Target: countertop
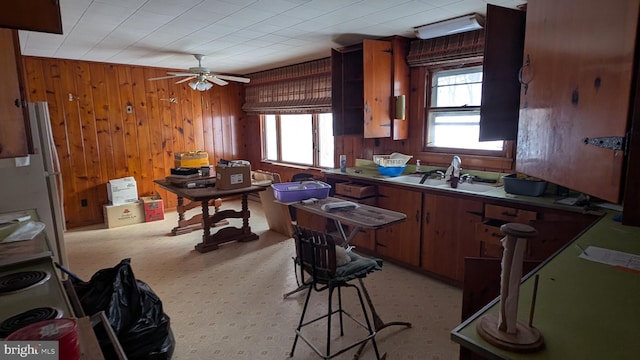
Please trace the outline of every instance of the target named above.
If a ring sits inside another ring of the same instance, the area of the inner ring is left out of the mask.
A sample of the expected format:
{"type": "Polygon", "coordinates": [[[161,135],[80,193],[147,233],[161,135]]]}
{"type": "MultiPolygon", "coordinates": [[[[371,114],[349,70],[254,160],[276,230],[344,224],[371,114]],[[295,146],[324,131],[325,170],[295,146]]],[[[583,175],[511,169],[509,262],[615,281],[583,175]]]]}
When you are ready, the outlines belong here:
{"type": "MultiPolygon", "coordinates": [[[[389,185],[402,186],[414,190],[431,191],[445,195],[460,194],[481,198],[504,201],[515,204],[543,206],[549,208],[577,212],[585,212],[584,206],[573,206],[556,203],[556,201],[568,197],[566,196],[559,196],[548,192],[538,197],[527,196],[510,194],[505,192],[502,182],[502,176],[507,174],[492,172],[468,171],[463,172],[489,179],[494,179],[498,181],[494,190],[483,192],[477,192],[467,191],[446,187],[437,187],[392,181],[393,177],[383,176],[379,173],[375,165],[372,161],[358,159],[355,167],[346,168],[346,172],[341,172],[340,169],[330,169],[322,171],[324,174],[333,177],[343,177],[347,180],[351,181],[364,180],[381,184],[389,185]]],[[[402,175],[411,175],[414,171],[414,165],[407,165],[407,167],[402,175]]],[[[428,171],[441,168],[422,166],[423,171],[428,171]]],[[[578,196],[574,192],[568,196],[578,196]]]]}
{"type": "Polygon", "coordinates": [[[450,332],[452,340],[491,359],[636,359],[640,351],[636,324],[640,318],[640,273],[580,258],[583,249],[594,246],[640,255],[640,228],[622,225],[613,218],[619,213],[609,210],[601,219],[557,254],[525,277],[520,289],[518,317],[521,322],[528,324],[535,273],[540,275],[534,314],[533,326],[539,330],[545,339],[545,348],[538,352],[528,354],[506,351],[489,344],[476,333],[476,324],[484,314],[498,314],[499,300],[495,300],[450,332]]]}

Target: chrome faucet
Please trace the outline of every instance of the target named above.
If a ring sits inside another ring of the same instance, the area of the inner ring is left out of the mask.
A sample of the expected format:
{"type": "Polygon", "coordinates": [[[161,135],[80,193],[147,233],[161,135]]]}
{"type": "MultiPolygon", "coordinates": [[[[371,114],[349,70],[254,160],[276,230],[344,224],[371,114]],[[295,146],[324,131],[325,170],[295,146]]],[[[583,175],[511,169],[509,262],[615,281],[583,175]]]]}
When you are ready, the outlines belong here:
{"type": "Polygon", "coordinates": [[[451,164],[448,168],[445,174],[445,181],[449,181],[452,188],[456,188],[460,177],[461,164],[461,160],[459,156],[453,156],[451,164]]]}
{"type": "Polygon", "coordinates": [[[460,182],[463,182],[472,183],[473,181],[474,176],[469,174],[464,174],[460,176],[460,182]]]}

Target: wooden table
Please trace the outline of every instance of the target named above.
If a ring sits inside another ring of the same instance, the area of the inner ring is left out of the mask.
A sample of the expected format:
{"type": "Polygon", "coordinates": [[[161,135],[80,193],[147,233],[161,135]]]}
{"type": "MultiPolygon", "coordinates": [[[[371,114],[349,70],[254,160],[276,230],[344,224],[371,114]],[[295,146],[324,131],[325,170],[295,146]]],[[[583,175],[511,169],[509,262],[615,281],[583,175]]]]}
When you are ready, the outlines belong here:
{"type": "Polygon", "coordinates": [[[250,212],[248,209],[247,194],[263,191],[267,188],[260,186],[251,186],[229,190],[221,190],[214,187],[186,188],[180,187],[164,179],[153,181],[164,189],[177,195],[179,204],[181,198],[185,198],[194,202],[200,202],[202,209],[202,225],[203,233],[202,242],[196,245],[195,249],[200,252],[207,252],[217,249],[219,244],[234,241],[249,241],[258,239],[257,235],[251,232],[249,224],[250,212]],[[241,195],[242,210],[238,211],[229,209],[220,211],[216,211],[213,215],[209,215],[209,202],[213,199],[241,195]],[[223,227],[212,234],[210,229],[223,220],[231,218],[243,218],[243,226],[239,228],[232,226],[223,227]]]}
{"type": "MultiPolygon", "coordinates": [[[[336,202],[344,202],[344,200],[332,197],[329,197],[310,204],[298,203],[289,204],[296,209],[306,211],[333,221],[343,241],[343,246],[348,247],[351,240],[361,229],[372,231],[405,221],[407,217],[405,214],[364,204],[358,204],[358,208],[341,211],[325,211],[321,208],[324,204],[336,202]],[[348,234],[343,226],[351,226],[351,230],[348,234]]],[[[365,286],[362,278],[358,278],[362,290],[371,312],[376,332],[377,332],[387,327],[397,325],[411,327],[411,323],[407,322],[397,322],[397,321],[385,323],[377,313],[370,296],[365,286]]],[[[354,360],[359,357],[366,343],[363,343],[354,356],[354,360]]]]}

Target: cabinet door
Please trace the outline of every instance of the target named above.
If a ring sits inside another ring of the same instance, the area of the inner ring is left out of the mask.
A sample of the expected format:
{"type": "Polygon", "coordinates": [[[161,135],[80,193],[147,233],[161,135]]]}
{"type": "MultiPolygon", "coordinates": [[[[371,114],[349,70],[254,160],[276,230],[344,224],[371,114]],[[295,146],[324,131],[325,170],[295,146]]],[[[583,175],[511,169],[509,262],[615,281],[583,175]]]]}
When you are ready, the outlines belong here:
{"type": "Polygon", "coordinates": [[[339,51],[332,48],[332,104],[334,129],[334,136],[351,135],[362,135],[364,126],[362,115],[363,113],[363,53],[361,48],[356,48],[339,51]]]}
{"type": "Polygon", "coordinates": [[[621,179],[624,154],[620,151],[615,151],[584,143],[586,138],[617,136],[622,137],[626,134],[639,8],[639,0],[622,0],[614,2],[538,0],[528,3],[525,40],[523,80],[528,86],[522,86],[517,153],[516,170],[576,190],[614,202],[620,199],[621,179]]]}
{"type": "Polygon", "coordinates": [[[425,194],[423,211],[424,215],[422,238],[421,267],[433,273],[456,281],[461,283],[463,278],[464,257],[479,255],[479,246],[474,236],[476,224],[481,222],[482,202],[480,201],[436,195],[425,194]]]}
{"type": "Polygon", "coordinates": [[[363,40],[363,47],[364,105],[364,138],[370,138],[391,137],[391,112],[392,92],[393,88],[391,83],[392,79],[392,56],[391,43],[388,41],[372,40],[363,40]]]}
{"type": "Polygon", "coordinates": [[[52,33],[59,34],[63,34],[60,5],[58,0],[21,0],[19,1],[5,1],[2,5],[2,12],[0,12],[0,27],[52,33]]]}
{"type": "Polygon", "coordinates": [[[420,256],[420,229],[422,198],[422,193],[420,192],[383,186],[378,186],[378,206],[382,208],[400,212],[407,215],[407,221],[387,227],[376,231],[376,252],[383,256],[397,260],[410,265],[419,266],[420,256]]]}
{"type": "Polygon", "coordinates": [[[22,99],[20,89],[20,85],[18,67],[16,55],[17,43],[16,39],[17,35],[15,30],[0,29],[0,73],[0,112],[2,115],[2,120],[0,120],[0,158],[9,158],[13,157],[26,156],[28,152],[28,143],[22,106],[22,99]]]}
{"type": "Polygon", "coordinates": [[[517,136],[520,95],[520,85],[518,79],[518,72],[521,66],[524,42],[526,13],[522,11],[488,4],[485,28],[485,38],[483,67],[482,96],[480,114],[480,141],[501,140],[515,140],[517,136]]]}
{"type": "Polygon", "coordinates": [[[410,69],[406,60],[409,51],[410,39],[396,36],[392,39],[393,55],[393,89],[394,103],[392,109],[393,116],[392,131],[392,140],[401,140],[408,139],[409,135],[409,117],[410,81],[410,69]],[[395,97],[404,95],[404,109],[402,109],[402,102],[395,103],[395,97]],[[404,112],[404,118],[399,117],[399,112],[404,112]]]}

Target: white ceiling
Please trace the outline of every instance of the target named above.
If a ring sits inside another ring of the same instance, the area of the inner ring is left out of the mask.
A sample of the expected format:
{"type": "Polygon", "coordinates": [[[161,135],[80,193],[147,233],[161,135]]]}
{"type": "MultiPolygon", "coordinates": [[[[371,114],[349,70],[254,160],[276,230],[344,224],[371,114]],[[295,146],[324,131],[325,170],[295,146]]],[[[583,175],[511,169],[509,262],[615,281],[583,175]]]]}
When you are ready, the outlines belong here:
{"type": "Polygon", "coordinates": [[[526,2],[515,0],[226,0],[60,0],[64,35],[20,31],[21,50],[23,55],[105,62],[178,69],[185,69],[198,65],[192,54],[200,53],[206,55],[202,65],[216,72],[240,75],[330,56],[330,49],[356,44],[363,39],[399,35],[413,38],[414,27],[474,12],[485,14],[487,3],[513,8],[526,2]]]}

